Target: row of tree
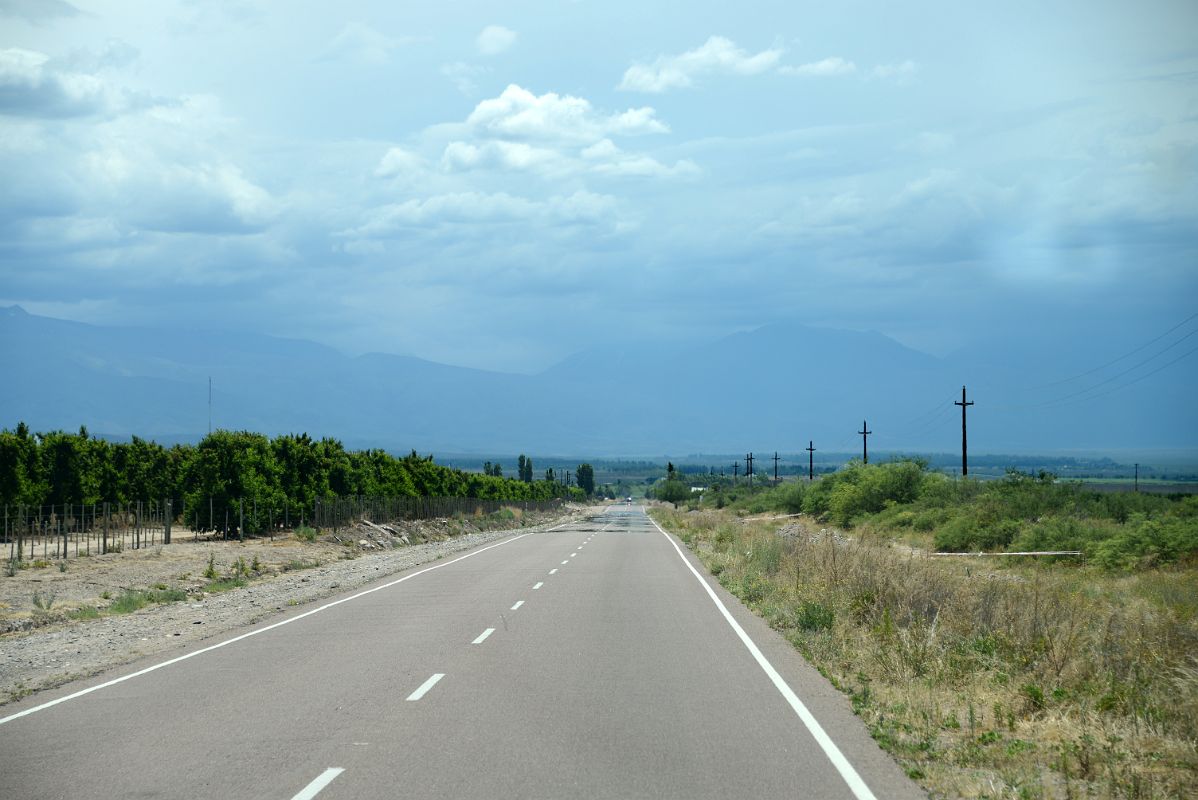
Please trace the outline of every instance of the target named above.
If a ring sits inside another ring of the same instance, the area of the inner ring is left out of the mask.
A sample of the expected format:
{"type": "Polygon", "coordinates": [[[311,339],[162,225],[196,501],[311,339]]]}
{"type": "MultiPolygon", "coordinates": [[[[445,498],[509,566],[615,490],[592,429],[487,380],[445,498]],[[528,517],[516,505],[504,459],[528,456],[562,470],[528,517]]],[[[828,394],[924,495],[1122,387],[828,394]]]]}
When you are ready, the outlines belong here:
{"type": "Polygon", "coordinates": [[[249,432],[215,431],[195,445],[165,446],[135,437],[130,442],[111,442],[91,437],[87,431],[32,433],[23,422],[13,430],[0,430],[0,504],[35,506],[57,504],[127,503],[140,500],[182,500],[188,509],[207,507],[212,497],[218,507],[245,497],[274,508],[291,507],[296,517],[316,499],[329,496],[376,496],[467,497],[505,501],[550,500],[561,497],[582,499],[586,492],[548,480],[531,481],[531,460],[526,461],[527,472],[518,479],[504,478],[498,468],[482,475],[445,467],[415,453],[399,459],[382,450],[347,451],[339,441],[329,438],[314,440],[306,434],[271,437],[249,432]]]}

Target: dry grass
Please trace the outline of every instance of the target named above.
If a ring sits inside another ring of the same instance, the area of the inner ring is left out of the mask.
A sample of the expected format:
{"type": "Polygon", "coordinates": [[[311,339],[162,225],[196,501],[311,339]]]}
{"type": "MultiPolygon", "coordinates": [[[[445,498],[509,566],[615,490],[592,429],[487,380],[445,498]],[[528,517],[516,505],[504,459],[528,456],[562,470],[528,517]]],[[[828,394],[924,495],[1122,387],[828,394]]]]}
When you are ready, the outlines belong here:
{"type": "Polygon", "coordinates": [[[847,694],[875,737],[933,796],[995,798],[1145,798],[1198,796],[1198,625],[1195,612],[1198,578],[1193,568],[1115,576],[1095,570],[1059,566],[1010,569],[990,563],[928,559],[886,542],[844,538],[807,520],[805,530],[779,536],[780,521],[741,522],[723,513],[682,514],[658,508],[654,515],[692,547],[720,582],[785,635],[830,681],[847,694]]]}

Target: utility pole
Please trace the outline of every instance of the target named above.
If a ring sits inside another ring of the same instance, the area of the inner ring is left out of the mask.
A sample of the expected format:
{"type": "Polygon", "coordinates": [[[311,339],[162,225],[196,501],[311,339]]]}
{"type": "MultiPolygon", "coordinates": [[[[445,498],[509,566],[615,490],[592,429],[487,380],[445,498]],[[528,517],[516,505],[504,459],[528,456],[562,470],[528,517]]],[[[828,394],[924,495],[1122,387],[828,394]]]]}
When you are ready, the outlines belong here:
{"type": "Polygon", "coordinates": [[[776,450],[773,457],[774,465],[774,484],[776,485],[778,482],[778,469],[779,455],[776,450]]]}
{"type": "Polygon", "coordinates": [[[806,449],[809,453],[809,481],[813,481],[814,474],[813,469],[813,453],[817,449],[813,447],[813,441],[809,439],[809,445],[806,449]]]}
{"type": "Polygon", "coordinates": [[[752,489],[753,469],[753,463],[754,457],[751,451],[746,456],[746,475],[748,479],[748,485],[750,490],[752,489]]]}
{"type": "Polygon", "coordinates": [[[863,418],[863,425],[862,430],[857,433],[863,436],[863,463],[868,465],[867,436],[873,433],[868,428],[865,420],[863,418]]]}
{"type": "Polygon", "coordinates": [[[1136,462],[1135,468],[1134,491],[1138,493],[1138,470],[1139,464],[1136,462]]]}
{"type": "Polygon", "coordinates": [[[208,434],[211,435],[212,427],[212,379],[209,375],[208,386],[208,434]]]}
{"type": "Polygon", "coordinates": [[[737,480],[739,473],[739,462],[734,462],[732,466],[733,467],[734,479],[733,484],[735,487],[737,480]]]}
{"type": "Polygon", "coordinates": [[[966,402],[966,388],[963,384],[962,389],[962,401],[954,401],[955,405],[961,406],[962,410],[962,477],[967,476],[968,472],[967,453],[966,413],[967,407],[974,404],[972,401],[966,402]]]}

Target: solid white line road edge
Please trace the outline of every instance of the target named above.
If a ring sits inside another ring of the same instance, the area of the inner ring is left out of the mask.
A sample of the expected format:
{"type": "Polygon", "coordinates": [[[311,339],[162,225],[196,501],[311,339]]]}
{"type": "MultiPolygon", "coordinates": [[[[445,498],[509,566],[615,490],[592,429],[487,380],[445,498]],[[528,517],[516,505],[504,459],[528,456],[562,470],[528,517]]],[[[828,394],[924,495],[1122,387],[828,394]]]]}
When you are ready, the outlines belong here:
{"type": "Polygon", "coordinates": [[[552,531],[570,523],[562,523],[542,531],[531,531],[472,551],[455,559],[435,564],[398,579],[325,604],[313,609],[273,624],[256,629],[210,646],[168,660],[94,686],[1,718],[0,725],[86,695],[155,671],[297,621],[339,605],[396,585],[428,572],[450,565],[488,550],[508,544],[524,537],[552,531]]]}
{"type": "Polygon", "coordinates": [[[708,583],[686,557],[672,537],[646,512],[646,517],[669,542],[690,571],[698,581],[766,675],[791,706],[858,800],[877,800],[869,787],[805,705],[768,660],[732,615],[708,583]]]}
{"type": "Polygon", "coordinates": [[[474,641],[473,639],[472,644],[480,644],[486,640],[495,630],[494,628],[486,628],[474,641]]]}
{"type": "Polygon", "coordinates": [[[302,790],[293,797],[292,800],[312,800],[317,794],[337,777],[346,770],[342,768],[328,768],[302,790]]]}
{"type": "Polygon", "coordinates": [[[422,685],[406,698],[406,701],[418,701],[442,679],[446,675],[443,673],[436,673],[426,680],[422,685]]]}

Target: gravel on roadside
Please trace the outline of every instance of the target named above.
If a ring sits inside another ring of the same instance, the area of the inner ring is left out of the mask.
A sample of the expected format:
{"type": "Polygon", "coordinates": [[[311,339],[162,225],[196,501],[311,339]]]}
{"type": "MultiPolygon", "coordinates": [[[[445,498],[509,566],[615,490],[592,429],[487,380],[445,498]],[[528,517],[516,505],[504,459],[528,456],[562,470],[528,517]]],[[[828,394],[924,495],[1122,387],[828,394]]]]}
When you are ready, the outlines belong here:
{"type": "Polygon", "coordinates": [[[350,560],[332,561],[313,568],[282,573],[256,580],[244,587],[149,607],[130,614],[103,616],[98,619],[70,621],[0,636],[0,705],[44,689],[51,688],[149,655],[162,654],[279,615],[292,608],[366,585],[385,576],[514,535],[545,530],[584,513],[584,509],[574,508],[564,517],[532,527],[474,532],[443,540],[383,550],[368,550],[350,560]]]}

